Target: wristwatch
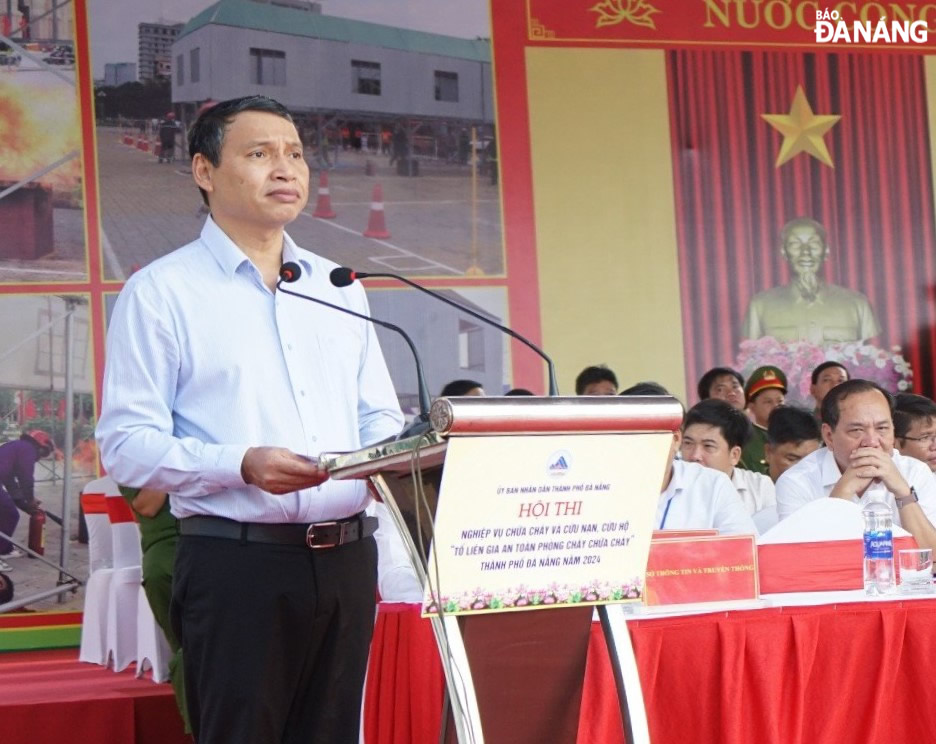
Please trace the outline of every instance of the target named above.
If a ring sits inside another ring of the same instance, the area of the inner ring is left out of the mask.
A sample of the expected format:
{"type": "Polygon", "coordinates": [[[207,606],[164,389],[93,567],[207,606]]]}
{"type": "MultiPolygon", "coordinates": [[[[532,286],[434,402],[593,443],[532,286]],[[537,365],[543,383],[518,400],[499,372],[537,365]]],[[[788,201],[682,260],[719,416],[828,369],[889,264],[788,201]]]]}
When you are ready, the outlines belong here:
{"type": "Polygon", "coordinates": [[[910,504],[917,503],[919,500],[915,487],[911,486],[909,495],[904,498],[895,498],[898,509],[901,509],[910,504]]]}

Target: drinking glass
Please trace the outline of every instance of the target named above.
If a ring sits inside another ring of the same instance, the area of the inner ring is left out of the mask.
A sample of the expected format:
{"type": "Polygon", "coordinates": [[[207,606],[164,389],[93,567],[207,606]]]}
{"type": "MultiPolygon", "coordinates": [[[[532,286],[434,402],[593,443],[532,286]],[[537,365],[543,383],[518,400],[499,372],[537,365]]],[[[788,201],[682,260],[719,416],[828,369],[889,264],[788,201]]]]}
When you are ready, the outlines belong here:
{"type": "Polygon", "coordinates": [[[932,569],[932,549],[921,549],[899,550],[898,555],[899,576],[900,580],[899,589],[901,593],[910,594],[916,594],[931,593],[934,589],[932,569]]]}

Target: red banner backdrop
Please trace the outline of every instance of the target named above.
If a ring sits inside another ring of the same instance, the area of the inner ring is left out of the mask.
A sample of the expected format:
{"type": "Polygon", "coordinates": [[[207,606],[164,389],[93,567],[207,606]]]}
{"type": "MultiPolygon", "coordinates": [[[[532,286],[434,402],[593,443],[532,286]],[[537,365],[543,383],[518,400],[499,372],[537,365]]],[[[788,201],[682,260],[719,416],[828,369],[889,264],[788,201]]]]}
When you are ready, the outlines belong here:
{"type": "Polygon", "coordinates": [[[741,322],[753,294],[789,281],[789,268],[779,249],[779,234],[784,222],[803,215],[821,222],[828,231],[830,255],[824,266],[826,281],[866,294],[882,327],[878,346],[901,345],[915,372],[915,384],[931,392],[935,376],[930,351],[936,341],[936,313],[930,298],[936,275],[933,204],[923,58],[909,55],[855,55],[727,51],[672,51],[667,57],[678,236],[688,381],[696,380],[708,367],[731,363],[737,353],[741,322]],[[802,154],[779,166],[775,165],[783,138],[761,115],[788,113],[798,86],[802,87],[814,113],[842,117],[824,136],[833,167],[802,154]]]}
{"type": "MultiPolygon", "coordinates": [[[[927,25],[930,32],[926,41],[914,44],[921,52],[936,47],[936,4],[892,0],[885,2],[869,0],[597,0],[527,0],[527,40],[595,45],[621,45],[653,47],[699,45],[744,45],[779,48],[828,46],[817,42],[815,30],[818,14],[830,20],[834,11],[852,34],[854,23],[870,24],[872,31],[881,19],[886,21],[890,33],[892,21],[909,24],[920,22],[927,25]]],[[[888,45],[880,42],[875,44],[858,43],[855,48],[887,49],[888,45]]],[[[892,44],[889,48],[900,49],[901,43],[892,44]]]]}

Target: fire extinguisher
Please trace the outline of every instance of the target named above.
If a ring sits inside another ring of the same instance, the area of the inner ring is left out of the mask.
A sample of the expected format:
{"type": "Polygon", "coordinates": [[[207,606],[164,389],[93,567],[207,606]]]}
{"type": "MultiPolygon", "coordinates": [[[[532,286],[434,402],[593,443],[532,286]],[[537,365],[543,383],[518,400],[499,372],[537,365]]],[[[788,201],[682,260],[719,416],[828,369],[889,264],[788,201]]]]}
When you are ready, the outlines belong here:
{"type": "Polygon", "coordinates": [[[32,511],[30,515],[28,539],[28,548],[39,555],[44,555],[46,513],[41,509],[37,508],[32,511]]]}

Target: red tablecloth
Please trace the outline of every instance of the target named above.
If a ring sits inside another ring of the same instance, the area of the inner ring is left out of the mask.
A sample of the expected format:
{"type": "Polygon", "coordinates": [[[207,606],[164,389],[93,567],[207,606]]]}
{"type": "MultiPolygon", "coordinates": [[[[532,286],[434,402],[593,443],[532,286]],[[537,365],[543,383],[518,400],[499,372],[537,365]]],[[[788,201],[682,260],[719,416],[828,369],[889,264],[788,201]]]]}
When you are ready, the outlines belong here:
{"type": "MultiPolygon", "coordinates": [[[[936,741],[936,599],[901,602],[863,603],[727,612],[676,618],[644,619],[630,623],[654,744],[704,744],[868,744],[936,741]]],[[[380,609],[368,679],[365,727],[367,744],[437,742],[442,689],[441,670],[429,622],[420,618],[415,605],[383,605],[380,609]]],[[[599,626],[592,630],[580,727],[579,744],[619,744],[623,739],[614,686],[599,626]]]]}
{"type": "Polygon", "coordinates": [[[385,744],[417,744],[421,742],[438,742],[444,689],[444,678],[430,622],[420,618],[419,605],[388,603],[380,603],[370,657],[365,690],[365,715],[364,724],[365,742],[385,744]]]}

